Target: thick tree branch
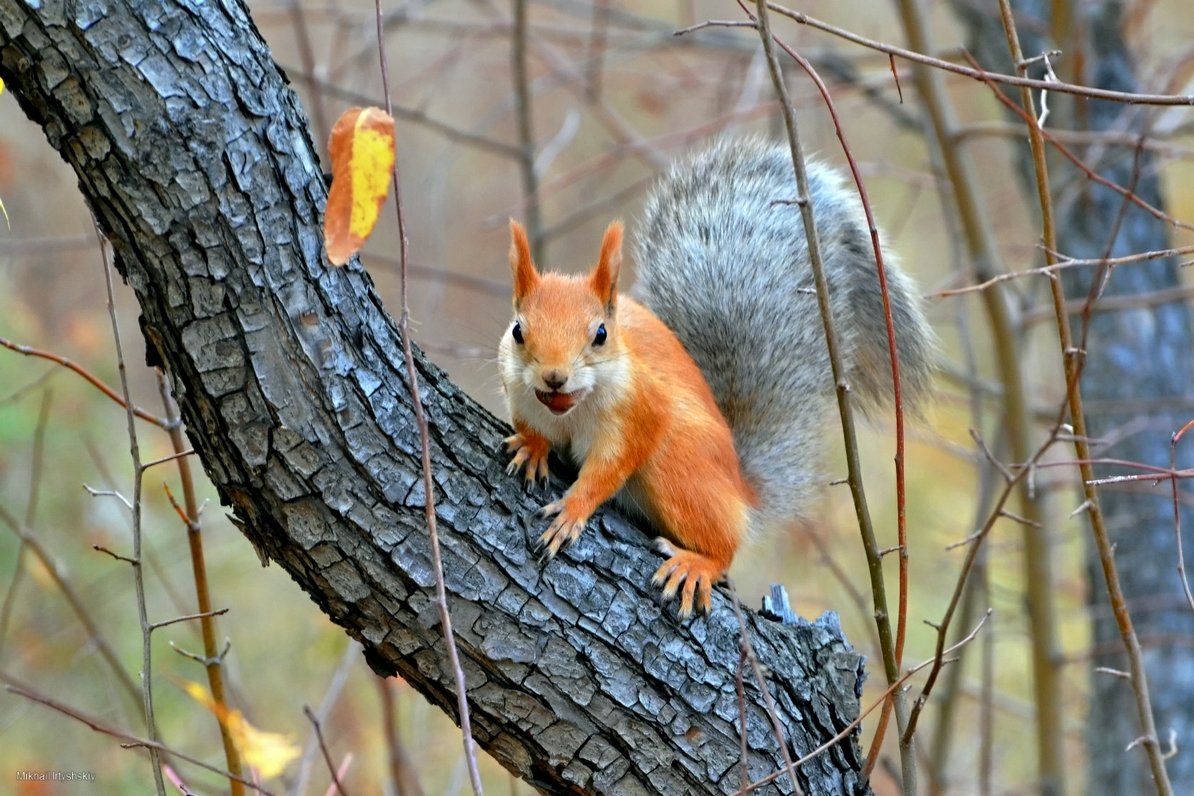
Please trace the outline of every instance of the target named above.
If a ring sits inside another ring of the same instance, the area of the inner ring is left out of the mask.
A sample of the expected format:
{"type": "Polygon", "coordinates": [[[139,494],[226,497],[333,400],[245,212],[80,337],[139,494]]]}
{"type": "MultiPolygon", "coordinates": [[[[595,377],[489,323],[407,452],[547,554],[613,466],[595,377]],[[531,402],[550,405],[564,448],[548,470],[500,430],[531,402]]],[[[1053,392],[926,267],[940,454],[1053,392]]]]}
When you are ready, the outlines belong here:
{"type": "MultiPolygon", "coordinates": [[[[244,9],[237,3],[47,3],[38,10],[19,0],[0,0],[0,76],[77,174],[83,192],[141,305],[149,350],[172,377],[193,447],[244,533],[262,555],[284,567],[326,614],[362,643],[375,671],[399,674],[451,716],[456,704],[434,603],[417,438],[395,327],[361,268],[325,268],[319,222],[326,193],[304,115],[244,9]]],[[[506,767],[548,793],[732,793],[740,782],[735,675],[739,657],[738,626],[721,593],[710,618],[680,625],[647,585],[657,564],[642,534],[606,512],[577,546],[543,567],[533,552],[540,496],[524,495],[519,479],[506,478],[498,449],[505,430],[419,355],[416,359],[430,430],[449,603],[457,626],[477,741],[506,767]]],[[[788,627],[749,616],[751,641],[763,665],[795,758],[809,752],[857,715],[862,661],[842,640],[834,619],[788,627]]],[[[854,737],[800,769],[807,793],[866,793],[854,737]]],[[[747,685],[747,762],[752,781],[774,772],[781,761],[758,691],[747,685]]],[[[762,791],[791,787],[782,778],[762,791]]]]}

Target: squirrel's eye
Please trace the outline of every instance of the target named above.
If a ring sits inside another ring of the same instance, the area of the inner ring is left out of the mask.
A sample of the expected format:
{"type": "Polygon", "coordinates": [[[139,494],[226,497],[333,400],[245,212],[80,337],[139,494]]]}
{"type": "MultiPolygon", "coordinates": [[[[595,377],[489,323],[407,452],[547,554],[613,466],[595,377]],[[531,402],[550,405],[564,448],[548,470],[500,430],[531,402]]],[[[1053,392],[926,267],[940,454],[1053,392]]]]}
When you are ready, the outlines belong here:
{"type": "Polygon", "coordinates": [[[604,324],[602,323],[598,328],[595,334],[593,342],[593,346],[601,346],[606,342],[607,336],[607,332],[604,324]]]}
{"type": "Polygon", "coordinates": [[[520,324],[515,322],[511,331],[511,334],[515,342],[520,345],[524,344],[524,339],[520,324]]]}

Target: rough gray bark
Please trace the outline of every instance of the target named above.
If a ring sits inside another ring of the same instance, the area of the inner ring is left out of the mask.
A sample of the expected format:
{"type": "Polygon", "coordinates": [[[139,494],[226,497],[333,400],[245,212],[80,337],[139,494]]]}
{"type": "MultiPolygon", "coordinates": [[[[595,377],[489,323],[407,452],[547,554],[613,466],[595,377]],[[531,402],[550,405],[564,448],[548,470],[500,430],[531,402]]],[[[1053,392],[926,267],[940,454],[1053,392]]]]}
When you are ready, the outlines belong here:
{"type": "MultiPolygon", "coordinates": [[[[456,706],[434,605],[417,440],[397,332],[362,270],[325,268],[319,222],[326,193],[305,118],[243,7],[238,2],[50,2],[36,10],[20,0],[0,0],[0,77],[78,175],[79,184],[141,305],[148,346],[173,379],[194,449],[256,550],[285,568],[331,618],[364,644],[369,663],[380,674],[397,673],[451,716],[456,706]]],[[[607,512],[575,547],[541,567],[533,551],[541,497],[524,495],[518,479],[505,477],[499,443],[506,430],[420,356],[417,363],[430,425],[438,511],[449,599],[468,681],[474,732],[480,744],[512,772],[548,793],[728,793],[739,785],[738,627],[724,595],[717,594],[712,617],[680,625],[646,584],[659,560],[647,551],[645,536],[607,512]]],[[[796,757],[810,752],[857,716],[862,660],[843,641],[833,619],[787,627],[749,615],[749,629],[796,757]]],[[[810,794],[867,793],[855,736],[800,769],[801,786],[810,794]]],[[[753,780],[777,770],[781,758],[755,687],[747,676],[748,770],[753,780]]],[[[789,792],[786,777],[762,791],[789,792]]]]}
{"type": "MultiPolygon", "coordinates": [[[[1079,315],[1072,318],[1076,344],[1086,351],[1081,383],[1090,434],[1110,442],[1095,447],[1095,455],[1169,467],[1169,435],[1187,422],[1194,393],[1194,370],[1190,366],[1194,340],[1189,306],[1181,299],[1112,312],[1094,312],[1087,328],[1079,315]]],[[[1167,749],[1172,729],[1181,752],[1165,762],[1175,793],[1194,793],[1194,755],[1189,750],[1194,731],[1194,648],[1181,640],[1194,638],[1194,621],[1175,570],[1176,545],[1169,483],[1100,491],[1100,503],[1116,548],[1116,563],[1134,625],[1142,644],[1158,733],[1167,749]]],[[[1097,185],[1060,158],[1053,158],[1049,168],[1058,217],[1058,245],[1064,254],[1078,258],[1116,257],[1171,248],[1168,225],[1107,188],[1097,185]]],[[[1088,73],[1076,77],[1083,84],[1121,91],[1137,91],[1134,65],[1121,28],[1122,3],[1107,0],[1075,5],[1070,43],[1047,39],[1054,4],[1026,0],[1016,3],[1018,27],[1026,58],[1059,47],[1070,64],[1081,47],[1088,73]]],[[[1114,676],[1094,674],[1086,736],[1088,760],[1087,794],[1102,796],[1152,792],[1151,777],[1142,754],[1127,748],[1140,734],[1133,694],[1125,681],[1114,676]]],[[[1128,189],[1153,207],[1163,207],[1155,157],[1120,147],[1078,148],[1077,152],[1100,176],[1128,189]]],[[[1078,100],[1076,108],[1053,96],[1050,126],[1148,134],[1150,110],[1116,103],[1078,100]]],[[[1088,547],[1089,597],[1094,618],[1092,666],[1126,670],[1121,639],[1108,602],[1101,568],[1094,551],[1088,547]]],[[[1099,300],[1146,295],[1182,285],[1175,257],[1115,268],[1101,287],[1099,300]]],[[[1011,70],[997,11],[959,3],[972,32],[970,46],[988,69],[1011,70]]],[[[1080,306],[1090,296],[1096,269],[1066,269],[1062,276],[1068,301],[1080,306]]],[[[1187,510],[1182,521],[1186,556],[1194,556],[1194,530],[1187,510]]],[[[1180,451],[1178,467],[1192,464],[1188,441],[1180,451]]],[[[1026,145],[1021,153],[1024,174],[1032,173],[1026,145]]],[[[1122,474],[1124,468],[1099,468],[1099,475],[1122,474]]],[[[1026,178],[1026,191],[1035,205],[1035,186],[1026,178]]]]}

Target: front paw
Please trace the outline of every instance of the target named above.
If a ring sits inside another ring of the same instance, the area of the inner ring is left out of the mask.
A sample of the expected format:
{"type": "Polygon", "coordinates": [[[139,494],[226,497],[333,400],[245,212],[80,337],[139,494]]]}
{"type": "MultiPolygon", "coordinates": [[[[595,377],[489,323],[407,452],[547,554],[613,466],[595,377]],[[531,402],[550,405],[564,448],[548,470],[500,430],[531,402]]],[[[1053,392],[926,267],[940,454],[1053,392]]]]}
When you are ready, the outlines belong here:
{"type": "Polygon", "coordinates": [[[711,609],[712,586],[724,575],[725,568],[707,556],[679,548],[662,538],[657,538],[654,543],[656,551],[669,557],[657,570],[651,581],[653,586],[662,586],[662,595],[665,601],[672,599],[679,591],[680,601],[678,612],[680,619],[685,619],[692,614],[694,607],[699,613],[708,614],[711,609]]]}
{"type": "Polygon", "coordinates": [[[506,469],[507,474],[512,475],[525,466],[525,479],[529,487],[538,482],[546,483],[548,476],[548,458],[550,451],[550,444],[545,438],[517,433],[504,439],[505,451],[514,454],[506,469]]]}
{"type": "Polygon", "coordinates": [[[540,515],[546,517],[555,515],[555,518],[540,538],[539,543],[547,559],[553,558],[559,550],[574,543],[579,537],[585,528],[589,517],[576,514],[568,509],[565,499],[546,504],[540,511],[540,515]]]}

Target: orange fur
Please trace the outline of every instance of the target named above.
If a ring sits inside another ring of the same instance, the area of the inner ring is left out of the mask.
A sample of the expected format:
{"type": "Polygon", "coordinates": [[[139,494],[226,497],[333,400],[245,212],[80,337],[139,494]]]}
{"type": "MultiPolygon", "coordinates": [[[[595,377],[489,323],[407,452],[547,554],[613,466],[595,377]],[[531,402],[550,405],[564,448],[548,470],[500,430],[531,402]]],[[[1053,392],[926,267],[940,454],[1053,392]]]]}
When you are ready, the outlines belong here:
{"type": "Polygon", "coordinates": [[[536,272],[522,226],[512,220],[510,261],[514,286],[515,324],[503,339],[500,352],[503,386],[517,433],[508,439],[512,472],[524,467],[528,481],[546,477],[546,456],[552,445],[579,464],[578,478],[561,499],[544,507],[543,514],[555,517],[541,539],[550,557],[577,538],[596,508],[616,494],[647,517],[671,544],[662,546],[669,556],[651,581],[662,586],[665,599],[680,594],[680,615],[709,610],[713,583],[723,576],[746,533],[755,495],[741,475],[732,435],[701,372],[673,333],[654,314],[630,298],[616,296],[621,259],[622,225],[616,221],[607,228],[597,263],[585,278],[536,272]]]}

